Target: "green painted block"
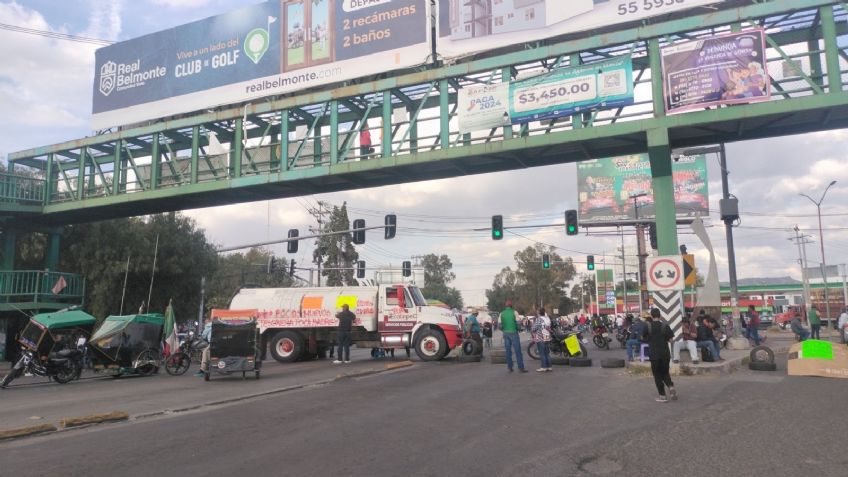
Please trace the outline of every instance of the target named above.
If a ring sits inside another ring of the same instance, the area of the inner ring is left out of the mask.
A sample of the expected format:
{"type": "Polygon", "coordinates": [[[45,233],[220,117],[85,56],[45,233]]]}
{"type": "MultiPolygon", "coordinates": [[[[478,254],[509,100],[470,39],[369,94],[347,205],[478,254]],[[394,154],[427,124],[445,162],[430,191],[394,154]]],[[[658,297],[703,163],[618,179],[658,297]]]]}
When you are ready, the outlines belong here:
{"type": "Polygon", "coordinates": [[[816,359],[833,360],[833,347],[831,342],[819,340],[806,340],[802,342],[800,356],[799,357],[803,359],[816,359]]]}

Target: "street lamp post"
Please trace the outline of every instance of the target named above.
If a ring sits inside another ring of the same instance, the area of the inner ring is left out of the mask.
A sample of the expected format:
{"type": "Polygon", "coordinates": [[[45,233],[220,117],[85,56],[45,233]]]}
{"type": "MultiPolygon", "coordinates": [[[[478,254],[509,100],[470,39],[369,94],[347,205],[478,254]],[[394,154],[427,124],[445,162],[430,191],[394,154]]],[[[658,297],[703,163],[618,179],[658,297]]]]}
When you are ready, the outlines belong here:
{"type": "Polygon", "coordinates": [[[635,228],[637,236],[637,241],[638,267],[640,278],[639,282],[640,288],[639,294],[640,298],[640,309],[648,309],[648,299],[645,280],[646,276],[646,260],[647,254],[645,250],[644,230],[642,225],[638,223],[639,218],[638,209],[639,206],[638,201],[639,198],[649,195],[643,191],[629,196],[633,200],[634,208],[634,215],[636,222],[635,228]]]}
{"type": "Polygon", "coordinates": [[[799,194],[808,199],[817,206],[817,211],[818,221],[820,236],[820,245],[822,265],[821,266],[822,275],[824,286],[824,293],[826,312],[826,319],[831,320],[827,276],[827,267],[824,246],[822,221],[821,214],[821,205],[829,189],[837,183],[833,179],[825,189],[820,199],[816,202],[813,198],[806,194],[799,194]]]}

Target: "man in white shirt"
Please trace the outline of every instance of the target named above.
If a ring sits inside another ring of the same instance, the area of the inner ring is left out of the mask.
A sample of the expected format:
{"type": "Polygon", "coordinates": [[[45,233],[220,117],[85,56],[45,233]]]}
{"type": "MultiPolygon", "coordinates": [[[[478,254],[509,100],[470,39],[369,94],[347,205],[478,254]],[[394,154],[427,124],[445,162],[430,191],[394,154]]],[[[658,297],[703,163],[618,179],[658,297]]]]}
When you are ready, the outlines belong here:
{"type": "Polygon", "coordinates": [[[846,307],[838,319],[837,328],[839,330],[843,345],[848,343],[848,307],[846,307]]]}

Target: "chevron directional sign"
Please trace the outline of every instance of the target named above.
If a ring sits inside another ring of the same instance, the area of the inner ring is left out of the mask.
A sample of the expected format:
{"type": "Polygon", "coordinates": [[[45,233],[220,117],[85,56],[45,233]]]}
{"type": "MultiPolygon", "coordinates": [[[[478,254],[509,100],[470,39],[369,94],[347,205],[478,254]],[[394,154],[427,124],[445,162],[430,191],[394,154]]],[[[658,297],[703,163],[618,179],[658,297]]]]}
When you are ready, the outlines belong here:
{"type": "Polygon", "coordinates": [[[653,306],[660,310],[662,317],[667,321],[675,336],[675,339],[679,339],[682,335],[681,331],[683,314],[683,293],[679,291],[669,291],[665,292],[653,292],[653,306]]]}

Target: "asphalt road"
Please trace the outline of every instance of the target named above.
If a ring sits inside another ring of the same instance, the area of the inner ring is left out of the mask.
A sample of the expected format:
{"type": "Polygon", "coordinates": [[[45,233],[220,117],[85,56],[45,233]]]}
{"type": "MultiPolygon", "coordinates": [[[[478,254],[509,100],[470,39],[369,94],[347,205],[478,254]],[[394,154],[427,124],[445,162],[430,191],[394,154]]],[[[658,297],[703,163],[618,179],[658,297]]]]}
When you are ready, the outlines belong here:
{"type": "Polygon", "coordinates": [[[203,475],[207,476],[290,475],[542,476],[572,475],[837,476],[847,475],[848,461],[844,439],[848,418],[845,408],[848,391],[845,380],[786,377],[784,358],[777,373],[756,373],[745,370],[726,377],[677,377],[681,400],[666,404],[655,403],[653,382],[648,378],[628,376],[620,370],[557,368],[554,373],[509,374],[501,364],[418,363],[412,367],[361,378],[355,378],[218,407],[4,443],[0,443],[0,465],[3,475],[203,475]]]}

